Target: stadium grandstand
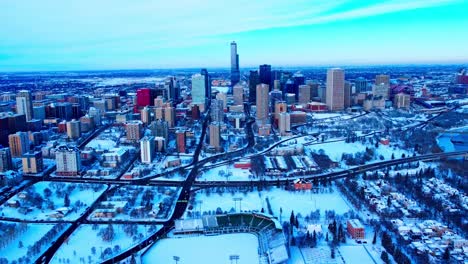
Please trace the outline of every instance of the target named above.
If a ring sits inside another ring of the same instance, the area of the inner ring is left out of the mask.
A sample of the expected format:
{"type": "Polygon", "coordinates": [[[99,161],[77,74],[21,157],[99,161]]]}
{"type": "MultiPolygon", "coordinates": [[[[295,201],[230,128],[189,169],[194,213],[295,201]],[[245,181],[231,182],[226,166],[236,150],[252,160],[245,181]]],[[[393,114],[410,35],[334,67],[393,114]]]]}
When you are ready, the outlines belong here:
{"type": "Polygon", "coordinates": [[[228,213],[230,214],[212,215],[208,215],[195,219],[190,219],[176,220],[175,225],[174,234],[196,234],[209,236],[236,233],[251,233],[257,235],[259,242],[259,249],[260,263],[276,264],[285,263],[288,259],[288,255],[286,247],[286,240],[280,223],[274,218],[266,214],[258,213],[228,213]]]}

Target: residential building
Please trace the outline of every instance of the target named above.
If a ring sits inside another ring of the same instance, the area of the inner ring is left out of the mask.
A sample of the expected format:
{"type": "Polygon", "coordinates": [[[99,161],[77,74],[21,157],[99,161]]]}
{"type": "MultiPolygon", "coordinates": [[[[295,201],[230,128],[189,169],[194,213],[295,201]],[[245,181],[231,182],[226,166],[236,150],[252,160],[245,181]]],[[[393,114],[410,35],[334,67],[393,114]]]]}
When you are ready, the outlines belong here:
{"type": "Polygon", "coordinates": [[[155,148],[155,138],[152,136],[145,136],[140,140],[141,160],[142,163],[150,164],[154,158],[155,148]]]}
{"type": "Polygon", "coordinates": [[[22,159],[23,173],[28,174],[28,173],[33,174],[41,173],[44,170],[42,152],[40,151],[35,151],[37,152],[23,154],[22,159]]]}
{"type": "Polygon", "coordinates": [[[55,155],[56,159],[56,174],[60,176],[78,176],[81,171],[81,162],[80,153],[79,149],[74,147],[61,146],[57,148],[55,155]]]}

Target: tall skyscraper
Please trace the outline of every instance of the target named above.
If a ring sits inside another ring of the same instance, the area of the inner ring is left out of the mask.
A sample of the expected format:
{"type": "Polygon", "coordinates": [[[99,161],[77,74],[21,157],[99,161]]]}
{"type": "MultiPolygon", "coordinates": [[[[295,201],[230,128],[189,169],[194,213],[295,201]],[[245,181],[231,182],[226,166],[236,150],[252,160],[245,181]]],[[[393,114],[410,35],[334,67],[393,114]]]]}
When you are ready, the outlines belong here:
{"type": "Polygon", "coordinates": [[[209,125],[209,145],[217,149],[220,148],[220,124],[216,122],[214,122],[209,125]]]}
{"type": "Polygon", "coordinates": [[[252,105],[253,104],[256,102],[256,88],[257,86],[260,82],[258,71],[250,71],[249,80],[249,101],[252,105]]]}
{"type": "Polygon", "coordinates": [[[17,113],[20,114],[24,114],[26,117],[26,121],[33,119],[33,118],[32,97],[30,91],[26,90],[20,90],[16,96],[16,103],[17,113]]]}
{"type": "Polygon", "coordinates": [[[239,84],[238,84],[233,87],[233,91],[234,105],[241,105],[243,104],[243,100],[244,90],[243,86],[239,84]]]}
{"type": "Polygon", "coordinates": [[[23,154],[22,158],[23,172],[26,173],[30,173],[34,174],[39,173],[43,171],[43,160],[42,153],[41,151],[37,151],[33,153],[27,153],[23,154]]]}
{"type": "Polygon", "coordinates": [[[9,142],[9,146],[11,151],[11,155],[14,157],[21,157],[25,152],[26,154],[29,150],[29,138],[28,133],[24,132],[18,132],[15,134],[11,134],[8,136],[9,142]]]}
{"type": "Polygon", "coordinates": [[[390,85],[390,77],[389,75],[379,74],[380,75],[376,75],[375,84],[378,85],[383,83],[387,85],[390,85]]]}
{"type": "Polygon", "coordinates": [[[298,100],[300,104],[307,104],[311,99],[311,87],[308,85],[299,85],[298,90],[298,100]]]}
{"type": "Polygon", "coordinates": [[[352,90],[351,92],[352,87],[351,82],[347,81],[345,81],[344,90],[344,107],[347,108],[351,106],[351,98],[352,90]]]}
{"type": "Polygon", "coordinates": [[[279,114],[279,117],[278,126],[280,134],[283,135],[287,134],[291,130],[290,123],[290,114],[286,112],[283,112],[279,114]]]}
{"type": "Polygon", "coordinates": [[[268,119],[269,107],[269,95],[268,97],[269,91],[269,85],[261,83],[257,85],[256,90],[256,116],[258,121],[263,124],[267,123],[268,119]]]}
{"type": "Polygon", "coordinates": [[[357,93],[361,93],[368,92],[368,83],[366,79],[362,77],[359,77],[355,79],[355,92],[357,93]]]}
{"type": "Polygon", "coordinates": [[[376,84],[372,86],[372,93],[374,96],[375,97],[381,98],[385,100],[388,99],[389,95],[389,87],[388,85],[384,83],[379,83],[381,84],[376,84]]]}
{"type": "Polygon", "coordinates": [[[146,136],[142,138],[140,142],[141,158],[141,162],[143,163],[150,164],[152,161],[154,157],[155,147],[155,138],[151,136],[146,136]]]}
{"type": "Polygon", "coordinates": [[[344,81],[345,77],[344,70],[337,68],[331,68],[333,69],[328,69],[327,74],[326,98],[326,103],[329,110],[336,111],[344,109],[344,81]]]}
{"type": "Polygon", "coordinates": [[[56,174],[60,176],[75,176],[79,174],[81,170],[81,160],[80,153],[79,149],[73,147],[61,146],[56,149],[56,174]]]}
{"type": "Polygon", "coordinates": [[[221,100],[216,99],[212,99],[211,102],[210,114],[212,123],[213,122],[224,122],[224,116],[223,105],[223,101],[221,100]]]}
{"type": "Polygon", "coordinates": [[[192,103],[197,105],[206,104],[207,97],[206,94],[206,86],[205,88],[206,82],[206,76],[201,74],[195,74],[193,75],[192,76],[192,91],[191,89],[192,97],[192,103]]]}
{"type": "Polygon", "coordinates": [[[10,148],[6,147],[0,149],[0,172],[4,172],[10,170],[14,169],[13,168],[12,158],[10,148]]]}
{"type": "Polygon", "coordinates": [[[273,87],[272,82],[271,65],[264,64],[259,66],[259,79],[260,83],[266,84],[270,86],[268,87],[273,87]]]}
{"type": "Polygon", "coordinates": [[[208,72],[207,69],[201,69],[201,76],[202,74],[205,78],[205,96],[207,97],[206,99],[206,103],[209,104],[211,99],[212,91],[211,84],[211,80],[208,72]]]}
{"type": "Polygon", "coordinates": [[[156,98],[156,90],[148,88],[142,88],[137,90],[137,96],[136,94],[137,100],[137,106],[140,107],[148,106],[153,104],[154,102],[154,98],[156,98]]]}
{"type": "Polygon", "coordinates": [[[231,42],[231,85],[233,86],[238,83],[240,79],[239,62],[239,56],[237,53],[237,45],[235,41],[231,42]]]}
{"type": "Polygon", "coordinates": [[[80,137],[81,135],[81,126],[80,121],[76,120],[72,120],[66,123],[67,133],[68,138],[72,139],[76,139],[80,137]]]}

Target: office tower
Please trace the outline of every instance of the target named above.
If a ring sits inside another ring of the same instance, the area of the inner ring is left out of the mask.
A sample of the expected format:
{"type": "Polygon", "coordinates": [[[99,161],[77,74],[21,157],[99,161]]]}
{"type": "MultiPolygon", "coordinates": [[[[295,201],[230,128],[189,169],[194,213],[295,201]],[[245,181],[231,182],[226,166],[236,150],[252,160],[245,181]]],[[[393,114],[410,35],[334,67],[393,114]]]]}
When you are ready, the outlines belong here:
{"type": "Polygon", "coordinates": [[[262,83],[257,85],[256,90],[256,115],[257,119],[259,122],[264,124],[268,121],[269,105],[268,106],[269,100],[268,94],[269,92],[269,85],[262,83]]]}
{"type": "Polygon", "coordinates": [[[157,94],[156,90],[148,88],[142,88],[137,90],[137,96],[136,94],[137,100],[137,107],[151,106],[154,102],[154,98],[158,97],[157,96],[157,94]]]}
{"type": "Polygon", "coordinates": [[[223,105],[223,101],[221,100],[216,99],[212,99],[211,102],[210,115],[212,123],[213,122],[224,122],[224,116],[223,105]]]}
{"type": "Polygon", "coordinates": [[[141,158],[141,162],[143,163],[150,164],[154,157],[155,145],[155,138],[151,136],[146,136],[142,138],[140,142],[141,158]]]}
{"type": "Polygon", "coordinates": [[[305,84],[305,79],[304,75],[300,73],[297,73],[293,75],[293,90],[291,91],[286,91],[289,93],[294,93],[297,101],[299,96],[299,86],[305,84]]]}
{"type": "Polygon", "coordinates": [[[56,161],[56,174],[59,176],[75,176],[79,174],[81,170],[81,160],[80,153],[79,149],[74,147],[61,146],[57,148],[55,155],[56,161]]]}
{"type": "Polygon", "coordinates": [[[234,105],[241,105],[243,104],[243,100],[244,90],[243,86],[239,84],[237,84],[233,87],[233,91],[234,105]]]}
{"type": "Polygon", "coordinates": [[[168,122],[163,120],[157,120],[152,122],[149,128],[151,132],[151,136],[152,135],[156,137],[163,137],[166,141],[167,142],[168,141],[169,129],[168,122]]]}
{"type": "Polygon", "coordinates": [[[351,82],[347,81],[345,81],[344,88],[344,107],[347,108],[351,106],[351,98],[352,90],[351,92],[352,87],[351,82]]]}
{"type": "Polygon", "coordinates": [[[410,102],[411,96],[407,94],[401,93],[399,93],[395,95],[394,100],[394,107],[399,109],[400,108],[409,108],[410,106],[410,102]]]}
{"type": "Polygon", "coordinates": [[[345,80],[344,70],[337,68],[331,68],[333,69],[328,69],[327,74],[326,100],[327,107],[332,111],[338,111],[344,109],[344,78],[345,80]]]}
{"type": "Polygon", "coordinates": [[[281,81],[276,79],[274,81],[274,90],[280,90],[281,92],[281,81]]]}
{"type": "Polygon", "coordinates": [[[92,118],[94,118],[94,123],[96,126],[100,126],[101,124],[101,117],[102,113],[99,109],[94,107],[90,107],[88,111],[88,116],[92,118]]]}
{"type": "Polygon", "coordinates": [[[318,93],[319,85],[317,82],[310,80],[305,83],[310,86],[311,92],[311,100],[312,98],[316,98],[318,97],[318,93]]]}
{"type": "Polygon", "coordinates": [[[76,139],[80,137],[81,135],[81,126],[80,121],[77,120],[67,121],[66,126],[67,134],[68,138],[72,139],[76,139]]]}
{"type": "Polygon", "coordinates": [[[39,132],[33,132],[29,131],[29,139],[33,146],[39,146],[43,141],[43,133],[39,132]]]}
{"type": "Polygon", "coordinates": [[[126,123],[126,131],[127,135],[126,136],[128,141],[137,141],[141,139],[142,135],[142,122],[138,120],[136,121],[130,121],[126,123]]]}
{"type": "Polygon", "coordinates": [[[260,83],[266,84],[270,86],[268,87],[272,87],[273,86],[271,77],[271,65],[264,64],[259,66],[259,79],[260,83]]]}
{"type": "Polygon", "coordinates": [[[210,76],[207,70],[208,69],[201,69],[201,76],[202,74],[205,78],[205,90],[206,102],[207,103],[209,104],[211,97],[212,93],[211,82],[210,76]]]}
{"type": "Polygon", "coordinates": [[[235,41],[231,42],[231,85],[233,86],[238,83],[240,79],[239,62],[239,56],[237,53],[237,45],[235,41]]]}
{"type": "Polygon", "coordinates": [[[164,101],[163,97],[159,96],[158,97],[154,99],[154,106],[157,107],[162,107],[164,103],[164,101]]]}
{"type": "Polygon", "coordinates": [[[209,142],[210,146],[215,147],[213,148],[219,149],[220,147],[220,124],[216,122],[214,122],[209,125],[209,142]]]}
{"type": "Polygon", "coordinates": [[[0,149],[0,172],[5,172],[13,169],[12,157],[11,153],[10,148],[6,147],[0,149]]]}
{"type": "Polygon", "coordinates": [[[44,120],[46,118],[46,114],[45,107],[44,105],[40,105],[36,106],[33,106],[33,114],[34,118],[40,120],[44,120]]]}
{"type": "Polygon", "coordinates": [[[372,86],[372,93],[375,98],[381,98],[385,100],[388,99],[389,95],[389,87],[388,85],[384,83],[379,83],[381,84],[376,84],[372,86]]]}
{"type": "Polygon", "coordinates": [[[11,134],[8,136],[9,142],[9,146],[11,153],[12,157],[21,157],[23,154],[28,152],[30,148],[29,145],[29,140],[28,133],[26,132],[18,132],[15,134],[11,134]]]}
{"type": "Polygon", "coordinates": [[[141,120],[144,124],[148,125],[147,124],[151,123],[151,121],[153,121],[154,112],[154,108],[151,108],[147,106],[146,106],[140,111],[141,115],[141,120]]]}
{"type": "Polygon", "coordinates": [[[287,112],[287,106],[286,102],[282,101],[279,101],[275,103],[274,117],[277,122],[278,122],[280,113],[287,112]]]}
{"type": "Polygon", "coordinates": [[[80,105],[76,103],[73,103],[72,106],[72,118],[74,119],[78,119],[83,115],[82,112],[80,105]]]}
{"type": "Polygon", "coordinates": [[[368,83],[366,79],[362,77],[359,77],[355,79],[355,92],[358,93],[368,92],[368,83]]]}
{"type": "Polygon", "coordinates": [[[249,102],[252,104],[256,102],[256,88],[257,86],[260,82],[258,71],[250,71],[249,80],[249,102]]]}
{"type": "Polygon", "coordinates": [[[115,96],[109,95],[105,95],[102,100],[104,100],[106,107],[107,110],[110,111],[114,111],[116,109],[117,105],[117,101],[115,96]]]}
{"type": "Polygon", "coordinates": [[[279,128],[280,135],[284,135],[291,131],[290,122],[290,114],[285,112],[283,112],[279,114],[278,128],[279,128]]]}
{"type": "Polygon", "coordinates": [[[205,76],[201,74],[195,74],[193,75],[192,76],[192,91],[191,89],[192,95],[192,104],[198,104],[196,105],[206,104],[207,97],[206,92],[206,86],[205,88],[206,82],[206,76],[205,76]]]}
{"type": "Polygon", "coordinates": [[[33,118],[32,97],[30,91],[26,90],[22,90],[17,93],[16,98],[16,109],[18,114],[24,114],[26,117],[26,121],[33,119],[33,118]]]}
{"type": "Polygon", "coordinates": [[[165,81],[164,85],[164,89],[167,91],[165,92],[168,96],[168,100],[172,100],[173,102],[177,102],[179,98],[179,95],[177,87],[176,88],[177,83],[175,79],[175,77],[168,77],[165,81]]]}
{"type": "Polygon", "coordinates": [[[379,74],[380,75],[376,75],[375,83],[376,85],[383,84],[381,83],[388,85],[389,87],[390,83],[390,77],[389,75],[379,74]]]}
{"type": "Polygon", "coordinates": [[[73,116],[72,109],[72,104],[67,102],[63,103],[57,103],[55,106],[55,117],[63,120],[67,120],[67,121],[72,119],[72,114],[73,116]]]}
{"type": "Polygon", "coordinates": [[[173,107],[166,107],[164,111],[164,120],[167,121],[169,128],[173,128],[175,125],[175,108],[173,107]]]}
{"type": "Polygon", "coordinates": [[[164,120],[165,110],[166,109],[162,107],[158,107],[154,109],[155,113],[155,119],[157,120],[161,119],[164,120]]]}
{"type": "Polygon", "coordinates": [[[298,100],[300,104],[307,104],[311,99],[311,87],[308,85],[299,85],[298,90],[298,100]]]}
{"type": "Polygon", "coordinates": [[[40,151],[35,151],[37,152],[23,154],[22,159],[23,172],[26,173],[24,174],[30,173],[34,174],[42,172],[44,168],[43,167],[43,161],[42,152],[40,151]]]}
{"type": "Polygon", "coordinates": [[[177,151],[180,153],[185,153],[186,151],[186,135],[185,131],[181,130],[177,130],[176,133],[176,137],[177,151]]]}
{"type": "Polygon", "coordinates": [[[223,104],[222,110],[227,109],[227,101],[228,103],[227,93],[221,92],[220,92],[216,94],[216,98],[217,100],[221,100],[223,102],[222,106],[223,104]]]}
{"type": "Polygon", "coordinates": [[[274,90],[269,93],[269,103],[272,109],[275,105],[277,101],[283,101],[283,96],[281,91],[279,90],[274,90]]]}

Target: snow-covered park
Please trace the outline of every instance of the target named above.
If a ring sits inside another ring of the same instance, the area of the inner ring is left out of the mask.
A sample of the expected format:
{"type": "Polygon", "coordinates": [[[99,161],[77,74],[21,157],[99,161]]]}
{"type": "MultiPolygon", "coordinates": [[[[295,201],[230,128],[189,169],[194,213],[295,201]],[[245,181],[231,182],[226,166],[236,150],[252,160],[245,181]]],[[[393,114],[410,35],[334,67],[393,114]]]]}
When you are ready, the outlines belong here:
{"type": "Polygon", "coordinates": [[[6,218],[30,220],[30,221],[51,220],[68,220],[72,221],[78,219],[85,211],[106,189],[106,185],[102,184],[74,183],[52,182],[43,181],[33,185],[9,199],[6,203],[0,206],[0,214],[6,218]]]}
{"type": "Polygon", "coordinates": [[[163,226],[157,225],[133,225],[113,224],[93,225],[88,224],[84,225],[80,225],[62,245],[58,250],[52,259],[50,263],[98,263],[110,258],[138,243],[148,236],[158,231],[163,226]]]}
{"type": "Polygon", "coordinates": [[[231,263],[230,256],[235,255],[240,256],[236,264],[244,264],[259,263],[258,248],[258,239],[255,235],[246,233],[230,234],[214,236],[176,237],[159,240],[143,257],[142,262],[146,264],[157,263],[174,263],[174,255],[180,259],[179,263],[190,264],[197,264],[199,263],[210,264],[231,263]]]}
{"type": "Polygon", "coordinates": [[[31,224],[7,222],[2,221],[0,224],[0,237],[2,237],[0,244],[0,259],[5,259],[12,263],[14,261],[26,263],[32,263],[49,247],[49,243],[53,241],[65,231],[69,224],[31,224]]]}

